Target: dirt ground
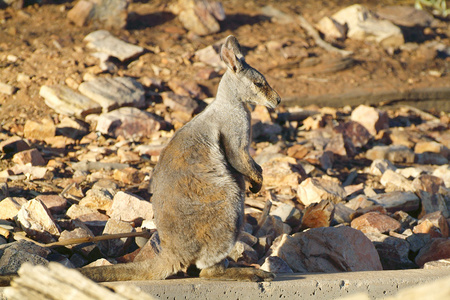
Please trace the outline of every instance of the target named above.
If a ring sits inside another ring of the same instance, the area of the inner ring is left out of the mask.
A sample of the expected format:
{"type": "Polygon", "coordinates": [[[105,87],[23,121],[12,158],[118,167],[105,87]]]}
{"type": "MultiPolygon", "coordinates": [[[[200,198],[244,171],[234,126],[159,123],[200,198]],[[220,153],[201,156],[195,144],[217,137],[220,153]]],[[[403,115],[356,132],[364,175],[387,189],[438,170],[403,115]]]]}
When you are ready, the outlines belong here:
{"type": "MultiPolygon", "coordinates": [[[[310,22],[314,24],[324,16],[328,16],[353,2],[349,1],[233,1],[222,1],[228,18],[221,23],[222,29],[219,33],[204,37],[189,35],[178,20],[168,9],[169,1],[134,2],[129,5],[129,20],[127,29],[110,31],[117,37],[145,48],[147,52],[136,60],[120,64],[116,74],[138,78],[145,76],[161,78],[164,83],[171,79],[193,78],[204,87],[207,96],[214,95],[219,79],[202,80],[193,75],[199,71],[192,56],[195,51],[209,45],[230,34],[236,35],[247,53],[247,61],[262,72],[283,98],[322,95],[336,95],[356,88],[369,91],[379,91],[391,89],[402,90],[413,88],[449,86],[450,59],[445,57],[430,57],[419,52],[389,51],[376,44],[349,40],[335,44],[340,48],[353,51],[355,64],[343,71],[322,73],[309,72],[302,67],[303,58],[285,58],[281,55],[262,51],[262,46],[271,41],[280,42],[284,45],[304,48],[308,56],[324,61],[333,59],[333,55],[318,47],[298,24],[282,25],[274,23],[260,13],[260,8],[270,3],[285,12],[295,14],[301,13],[310,22]],[[154,65],[171,71],[157,76],[154,72],[154,65]],[[430,71],[437,72],[441,77],[430,75],[430,71]]],[[[65,83],[68,79],[80,84],[86,72],[94,72],[98,62],[86,48],[82,38],[98,28],[94,26],[77,27],[67,19],[67,12],[74,6],[75,1],[55,1],[47,4],[27,6],[21,10],[9,8],[0,11],[0,82],[11,84],[18,89],[13,95],[0,94],[0,118],[4,131],[23,124],[28,119],[40,119],[44,116],[55,115],[54,111],[46,106],[39,94],[39,88],[45,84],[65,83]],[[19,80],[18,74],[26,75],[19,80]]],[[[450,45],[450,23],[439,19],[438,26],[431,28],[416,28],[406,35],[406,41],[422,44],[432,41],[450,45]]],[[[399,4],[399,1],[362,1],[361,3],[375,10],[382,5],[399,4]]],[[[440,107],[429,107],[435,114],[439,114],[440,107]]]]}

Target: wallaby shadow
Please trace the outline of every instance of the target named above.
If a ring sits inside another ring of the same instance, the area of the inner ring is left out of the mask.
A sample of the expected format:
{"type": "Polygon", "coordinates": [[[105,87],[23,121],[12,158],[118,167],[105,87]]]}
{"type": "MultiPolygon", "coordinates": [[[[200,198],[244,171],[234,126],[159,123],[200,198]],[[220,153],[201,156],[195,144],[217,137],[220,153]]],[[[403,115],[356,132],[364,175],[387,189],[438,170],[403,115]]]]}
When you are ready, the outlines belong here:
{"type": "Polygon", "coordinates": [[[244,25],[253,25],[263,21],[270,20],[270,18],[266,16],[262,15],[258,15],[252,16],[245,14],[239,13],[235,13],[237,14],[228,14],[226,15],[226,19],[224,21],[220,22],[221,28],[222,31],[231,30],[231,31],[235,30],[244,25]]]}
{"type": "Polygon", "coordinates": [[[126,30],[132,30],[143,29],[148,27],[152,27],[156,26],[161,25],[172,20],[177,16],[171,13],[166,11],[161,12],[157,12],[145,14],[140,14],[136,12],[133,12],[128,15],[126,30]]]}

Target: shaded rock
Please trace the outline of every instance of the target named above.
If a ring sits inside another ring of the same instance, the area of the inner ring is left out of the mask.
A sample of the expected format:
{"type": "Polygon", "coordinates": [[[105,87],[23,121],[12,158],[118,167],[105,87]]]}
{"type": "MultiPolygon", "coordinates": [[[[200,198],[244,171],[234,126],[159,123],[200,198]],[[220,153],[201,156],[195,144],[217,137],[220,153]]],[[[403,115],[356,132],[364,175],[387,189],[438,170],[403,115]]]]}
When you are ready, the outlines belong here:
{"type": "Polygon", "coordinates": [[[426,153],[422,153],[416,154],[415,161],[418,164],[423,164],[428,165],[426,164],[433,165],[444,165],[449,163],[448,159],[442,155],[438,153],[428,152],[424,152],[426,153]]]}
{"type": "Polygon", "coordinates": [[[415,234],[410,230],[412,229],[408,229],[404,231],[404,234],[407,234],[406,240],[409,244],[410,245],[410,249],[413,253],[417,254],[419,250],[423,248],[425,245],[431,241],[431,236],[428,234],[423,234],[421,233],[415,234]]]}
{"type": "Polygon", "coordinates": [[[380,44],[384,47],[397,47],[404,44],[404,38],[402,32],[399,27],[396,26],[388,20],[380,20],[364,6],[358,4],[354,4],[339,11],[331,17],[341,24],[347,24],[348,28],[347,36],[352,39],[361,40],[374,41],[380,44]]]}
{"type": "Polygon", "coordinates": [[[54,137],[56,132],[56,128],[52,120],[43,118],[41,122],[36,122],[31,120],[27,120],[25,123],[24,128],[24,137],[28,139],[43,140],[47,138],[49,138],[54,137]]]}
{"type": "Polygon", "coordinates": [[[351,157],[355,155],[356,151],[355,147],[354,146],[349,138],[340,133],[335,133],[328,142],[325,148],[325,152],[331,152],[337,155],[344,157],[351,157]]]}
{"type": "Polygon", "coordinates": [[[399,174],[394,171],[387,169],[383,174],[380,179],[380,183],[384,185],[385,187],[391,191],[402,191],[411,192],[415,190],[414,186],[413,186],[412,182],[407,179],[400,174],[399,174]]]}
{"type": "Polygon", "coordinates": [[[161,250],[160,241],[159,236],[157,232],[155,232],[144,246],[144,247],[141,248],[139,252],[136,256],[134,260],[134,262],[147,261],[145,260],[153,259],[161,250]]]}
{"type": "Polygon", "coordinates": [[[49,263],[45,258],[49,255],[50,251],[49,249],[39,246],[31,242],[22,240],[13,243],[2,245],[0,247],[0,274],[6,274],[17,273],[22,264],[26,262],[30,263],[34,265],[46,265],[49,263]]]}
{"type": "Polygon", "coordinates": [[[44,166],[47,164],[38,149],[31,149],[30,150],[26,150],[19,152],[14,155],[12,161],[20,165],[25,165],[29,164],[32,166],[44,166]]]}
{"type": "Polygon", "coordinates": [[[354,121],[348,121],[348,122],[341,124],[333,129],[336,131],[342,133],[348,138],[349,138],[354,147],[360,148],[365,146],[370,140],[372,138],[371,133],[367,130],[365,126],[364,126],[358,122],[354,121]]]}
{"type": "Polygon", "coordinates": [[[400,210],[401,211],[397,211],[391,216],[395,219],[401,223],[401,227],[402,229],[401,231],[411,228],[416,225],[417,225],[418,220],[412,217],[404,211],[400,210]]]}
{"type": "Polygon", "coordinates": [[[198,103],[190,97],[185,95],[178,95],[172,92],[164,92],[160,94],[163,100],[164,105],[165,105],[175,111],[181,111],[187,114],[192,115],[194,112],[198,107],[198,103]]]}
{"type": "Polygon", "coordinates": [[[316,26],[319,31],[323,34],[324,34],[326,40],[328,41],[345,40],[347,31],[348,30],[347,26],[344,25],[327,16],[326,16],[319,20],[319,21],[316,26]]]}
{"type": "Polygon", "coordinates": [[[379,233],[366,233],[366,237],[370,239],[375,247],[379,255],[383,270],[390,270],[407,269],[416,268],[416,264],[409,260],[408,256],[409,254],[409,243],[404,239],[394,237],[386,235],[379,233]]]}
{"type": "Polygon", "coordinates": [[[403,6],[397,5],[395,6],[389,6],[381,7],[377,10],[377,14],[382,18],[390,21],[397,25],[409,27],[417,27],[415,26],[423,27],[427,27],[433,24],[435,21],[434,17],[429,13],[423,10],[418,10],[411,6],[403,6]]]}
{"type": "Polygon", "coordinates": [[[431,240],[426,246],[421,249],[415,259],[416,264],[422,267],[425,263],[442,259],[450,258],[450,238],[437,238],[431,240]]]}
{"type": "Polygon", "coordinates": [[[439,192],[440,187],[445,187],[444,181],[440,178],[432,175],[427,174],[423,174],[416,178],[412,183],[416,191],[417,190],[421,190],[431,194],[435,194],[439,192]]]}
{"type": "Polygon", "coordinates": [[[282,132],[282,127],[278,124],[269,123],[263,122],[256,120],[252,120],[252,137],[254,140],[258,140],[267,141],[274,143],[278,141],[278,137],[282,132]]]}
{"type": "Polygon", "coordinates": [[[62,213],[66,208],[67,204],[67,200],[62,197],[58,195],[49,195],[41,194],[34,198],[42,202],[49,211],[53,214],[62,213]]]}
{"type": "Polygon", "coordinates": [[[360,230],[365,233],[386,233],[390,231],[396,231],[401,228],[401,224],[396,220],[386,215],[375,212],[369,212],[363,215],[356,218],[351,221],[351,227],[360,230]]]}
{"type": "Polygon", "coordinates": [[[389,160],[385,159],[374,159],[370,167],[368,172],[373,175],[380,176],[384,174],[386,170],[391,170],[395,172],[397,169],[389,160]]]}
{"type": "Polygon", "coordinates": [[[59,236],[60,232],[59,228],[56,224],[50,212],[40,200],[36,199],[32,199],[23,205],[22,206],[17,215],[17,220],[24,231],[29,235],[39,240],[46,242],[51,242],[55,241],[53,237],[59,236]]]}
{"type": "Polygon", "coordinates": [[[63,85],[53,85],[51,86],[43,85],[40,89],[39,95],[45,99],[45,104],[56,111],[61,114],[83,118],[88,114],[99,113],[102,109],[100,104],[83,95],[80,94],[63,85]]]}
{"type": "Polygon", "coordinates": [[[81,120],[73,119],[68,117],[64,117],[61,121],[56,127],[56,132],[61,135],[72,138],[73,139],[79,139],[88,134],[88,129],[89,129],[86,123],[79,121],[81,120]]]}
{"type": "Polygon", "coordinates": [[[354,109],[351,114],[351,120],[359,123],[365,127],[369,133],[375,136],[380,130],[389,128],[389,121],[387,113],[383,111],[364,105],[360,105],[354,109]]]}
{"type": "Polygon", "coordinates": [[[143,107],[145,103],[145,92],[141,84],[133,78],[127,77],[115,77],[113,78],[97,78],[81,83],[78,89],[82,94],[100,104],[104,113],[123,106],[130,106],[143,107]]]}
{"type": "Polygon", "coordinates": [[[268,256],[264,261],[260,269],[268,272],[277,273],[293,273],[292,269],[289,266],[286,262],[279,257],[275,256],[268,256]]]}
{"type": "Polygon", "coordinates": [[[0,150],[4,153],[15,153],[30,149],[30,146],[21,138],[17,136],[14,136],[0,142],[0,150]]]}
{"type": "Polygon", "coordinates": [[[345,198],[345,191],[340,185],[333,181],[325,179],[319,178],[308,178],[299,185],[298,190],[298,195],[302,203],[307,206],[308,205],[319,202],[322,200],[330,200],[334,203],[342,202],[345,198]]]}
{"type": "MultiPolygon", "coordinates": [[[[73,239],[85,238],[89,238],[94,236],[94,235],[83,223],[83,226],[77,227],[72,230],[64,230],[61,234],[59,238],[59,241],[65,241],[73,239]]],[[[74,251],[81,254],[85,257],[89,257],[90,253],[97,247],[95,244],[91,243],[84,243],[80,244],[68,245],[66,247],[73,250],[74,251]]]]}
{"type": "Polygon", "coordinates": [[[302,216],[302,212],[293,206],[289,204],[284,203],[279,206],[273,211],[270,214],[276,217],[280,218],[281,221],[287,224],[292,227],[298,226],[300,224],[302,216]]]}
{"type": "Polygon", "coordinates": [[[107,213],[111,218],[127,222],[142,222],[142,220],[148,220],[153,218],[153,211],[151,202],[146,201],[141,198],[131,194],[125,193],[120,191],[114,196],[113,203],[111,208],[107,213]]]}
{"type": "Polygon", "coordinates": [[[386,193],[376,195],[368,198],[378,204],[383,206],[389,212],[394,212],[400,210],[407,212],[414,211],[418,209],[420,204],[420,200],[417,195],[412,192],[405,192],[396,191],[392,192],[386,193]]]}
{"type": "Polygon", "coordinates": [[[444,195],[440,194],[431,194],[427,192],[418,189],[417,194],[420,198],[422,206],[422,210],[421,214],[422,216],[426,214],[431,213],[438,211],[441,211],[443,215],[447,218],[450,216],[449,206],[450,206],[444,195]]]}
{"type": "Polygon", "coordinates": [[[395,146],[376,146],[368,150],[365,155],[367,159],[373,160],[378,159],[386,159],[392,162],[397,163],[414,163],[415,159],[415,155],[410,149],[405,146],[399,146],[393,145],[395,146]]]}
{"type": "Polygon", "coordinates": [[[356,210],[362,208],[366,208],[370,207],[374,205],[374,202],[368,200],[366,196],[362,195],[359,195],[354,198],[350,200],[347,203],[343,204],[347,207],[353,209],[351,210],[356,210]]]}
{"type": "Polygon", "coordinates": [[[113,176],[114,179],[122,182],[126,184],[133,184],[142,183],[142,182],[144,178],[144,174],[135,168],[130,167],[120,170],[115,170],[113,176]]]}
{"type": "Polygon", "coordinates": [[[292,229],[290,226],[284,223],[279,219],[273,216],[269,215],[266,220],[264,224],[261,227],[254,235],[257,237],[269,237],[271,241],[272,240],[273,240],[277,237],[283,234],[287,234],[291,233],[292,229]]]}
{"type": "Polygon", "coordinates": [[[351,217],[355,212],[356,211],[342,203],[338,203],[334,205],[334,214],[333,216],[335,221],[341,224],[349,225],[351,221],[351,217]]]}
{"type": "Polygon", "coordinates": [[[5,220],[9,219],[13,219],[18,213],[21,208],[27,201],[25,198],[19,197],[8,197],[0,201],[0,219],[5,220]]]}
{"type": "MultiPolygon", "coordinates": [[[[133,239],[130,238],[122,238],[118,239],[114,239],[102,241],[98,244],[100,249],[106,256],[111,257],[116,257],[124,254],[127,248],[133,239]]],[[[107,222],[104,230],[103,235],[109,234],[126,233],[134,232],[134,228],[127,222],[122,221],[111,218],[107,222]]]]}
{"type": "Polygon", "coordinates": [[[118,58],[121,61],[125,61],[135,57],[141,54],[144,50],[142,47],[130,44],[123,41],[115,37],[105,30],[98,30],[93,32],[92,32],[85,37],[83,41],[87,42],[87,47],[105,53],[110,56],[118,58]]]}
{"type": "Polygon", "coordinates": [[[329,227],[316,228],[300,233],[296,233],[291,236],[285,234],[276,239],[269,251],[267,255],[279,257],[285,261],[294,272],[306,273],[309,272],[335,272],[352,271],[375,270],[381,270],[382,268],[378,254],[374,246],[366,236],[361,232],[346,226],[336,227],[337,228],[329,227]],[[323,248],[324,244],[329,246],[323,248]]]}
{"type": "Polygon", "coordinates": [[[335,206],[332,201],[328,200],[323,200],[319,203],[313,203],[306,207],[306,208],[303,212],[302,224],[302,228],[312,228],[325,227],[329,227],[332,220],[334,216],[335,206]]]}
{"type": "Polygon", "coordinates": [[[237,241],[234,246],[230,253],[228,255],[229,258],[236,262],[244,262],[248,264],[252,264],[257,263],[258,259],[258,254],[252,247],[241,241],[237,241]]]}
{"type": "Polygon", "coordinates": [[[110,135],[114,137],[122,136],[126,139],[131,139],[145,137],[150,137],[160,129],[161,125],[158,119],[153,115],[149,113],[133,107],[123,107],[100,115],[97,125],[96,130],[104,134],[110,135]]]}
{"type": "Polygon", "coordinates": [[[429,233],[433,237],[442,237],[446,238],[449,237],[449,226],[446,219],[443,215],[441,211],[437,211],[432,213],[427,214],[420,219],[418,225],[413,228],[413,233],[429,233]]]}

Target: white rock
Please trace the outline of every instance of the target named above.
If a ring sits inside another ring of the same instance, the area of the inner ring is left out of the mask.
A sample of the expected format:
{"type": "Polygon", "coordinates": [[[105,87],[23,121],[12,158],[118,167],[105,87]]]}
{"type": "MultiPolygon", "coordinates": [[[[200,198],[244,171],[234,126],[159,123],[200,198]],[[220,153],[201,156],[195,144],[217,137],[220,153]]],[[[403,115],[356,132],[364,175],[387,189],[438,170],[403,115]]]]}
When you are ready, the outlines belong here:
{"type": "Polygon", "coordinates": [[[115,57],[122,61],[124,61],[135,57],[142,53],[144,50],[142,47],[130,44],[123,41],[115,37],[105,30],[99,30],[91,33],[87,35],[84,39],[84,41],[88,42],[87,47],[95,49],[98,51],[106,53],[111,56],[115,57]]]}
{"type": "Polygon", "coordinates": [[[325,179],[319,178],[308,178],[299,185],[298,190],[298,195],[302,203],[306,206],[310,205],[312,203],[317,203],[323,200],[330,200],[335,203],[342,202],[345,198],[346,194],[344,189],[337,183],[333,181],[325,179]]]}

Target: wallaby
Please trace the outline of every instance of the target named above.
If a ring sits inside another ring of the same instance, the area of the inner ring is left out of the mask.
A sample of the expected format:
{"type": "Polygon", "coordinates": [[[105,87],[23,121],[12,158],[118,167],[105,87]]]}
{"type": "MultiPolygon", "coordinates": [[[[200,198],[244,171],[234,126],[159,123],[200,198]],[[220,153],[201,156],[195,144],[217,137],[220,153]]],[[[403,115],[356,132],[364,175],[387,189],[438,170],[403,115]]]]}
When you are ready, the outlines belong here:
{"type": "Polygon", "coordinates": [[[280,97],[269,85],[263,75],[246,63],[238,42],[234,36],[228,36],[221,50],[221,57],[228,68],[219,84],[216,99],[199,114],[177,132],[162,152],[151,179],[152,200],[156,225],[160,239],[161,251],[155,258],[144,262],[123,264],[79,269],[81,273],[96,281],[111,281],[164,279],[194,264],[200,271],[199,277],[228,280],[269,281],[275,277],[272,273],[249,267],[237,267],[227,268],[226,259],[236,242],[244,221],[245,177],[251,184],[250,190],[255,193],[261,189],[263,180],[261,167],[252,159],[248,152],[251,139],[250,111],[247,104],[259,104],[274,108],[280,101],[280,97]]]}

